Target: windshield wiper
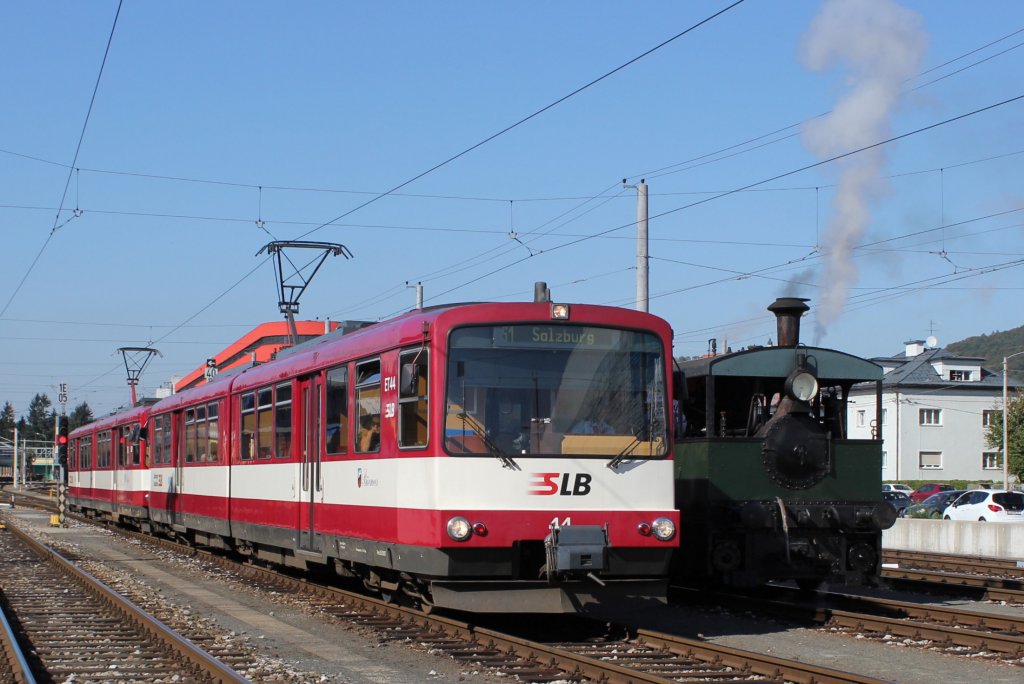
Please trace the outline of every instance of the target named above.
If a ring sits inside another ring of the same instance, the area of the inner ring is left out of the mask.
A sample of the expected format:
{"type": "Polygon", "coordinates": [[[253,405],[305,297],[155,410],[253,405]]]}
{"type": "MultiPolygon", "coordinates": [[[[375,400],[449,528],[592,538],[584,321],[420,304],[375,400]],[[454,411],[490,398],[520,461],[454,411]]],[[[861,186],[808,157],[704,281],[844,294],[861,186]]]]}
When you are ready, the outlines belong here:
{"type": "Polygon", "coordinates": [[[633,450],[640,445],[642,440],[640,438],[641,430],[638,429],[634,434],[633,440],[612,459],[607,463],[607,467],[614,470],[623,461],[632,454],[633,450]]]}
{"type": "Polygon", "coordinates": [[[487,433],[485,428],[473,417],[465,411],[460,411],[455,414],[462,419],[464,431],[467,426],[481,441],[488,453],[500,461],[503,467],[512,470],[522,470],[510,455],[504,453],[494,442],[487,433]]]}

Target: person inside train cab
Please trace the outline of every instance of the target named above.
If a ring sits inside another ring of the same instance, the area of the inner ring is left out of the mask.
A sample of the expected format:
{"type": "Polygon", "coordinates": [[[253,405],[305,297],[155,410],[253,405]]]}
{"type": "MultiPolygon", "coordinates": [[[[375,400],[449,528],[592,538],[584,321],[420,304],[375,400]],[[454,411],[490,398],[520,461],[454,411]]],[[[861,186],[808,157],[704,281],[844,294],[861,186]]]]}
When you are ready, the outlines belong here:
{"type": "Polygon", "coordinates": [[[380,439],[379,435],[380,427],[379,416],[375,415],[368,415],[362,419],[359,437],[359,451],[365,452],[376,451],[379,447],[379,443],[380,439]]]}

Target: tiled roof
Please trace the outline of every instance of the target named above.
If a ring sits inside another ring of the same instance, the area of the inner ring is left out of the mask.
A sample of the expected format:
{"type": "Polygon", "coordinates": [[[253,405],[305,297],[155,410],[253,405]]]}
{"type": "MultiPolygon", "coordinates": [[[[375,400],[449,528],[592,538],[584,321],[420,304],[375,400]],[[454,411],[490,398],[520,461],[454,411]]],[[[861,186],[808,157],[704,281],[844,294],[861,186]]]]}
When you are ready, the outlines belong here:
{"type": "MultiPolygon", "coordinates": [[[[941,348],[925,351],[908,359],[905,352],[891,357],[878,357],[871,360],[887,368],[895,368],[883,376],[883,387],[906,386],[953,386],[965,389],[990,389],[997,388],[1001,390],[1003,381],[1001,371],[995,372],[980,366],[981,358],[960,356],[941,348]],[[932,364],[939,361],[944,361],[964,363],[978,362],[981,373],[981,381],[951,381],[939,375],[932,364]]],[[[1024,384],[1011,377],[1007,382],[1009,388],[1020,389],[1024,384]]]]}

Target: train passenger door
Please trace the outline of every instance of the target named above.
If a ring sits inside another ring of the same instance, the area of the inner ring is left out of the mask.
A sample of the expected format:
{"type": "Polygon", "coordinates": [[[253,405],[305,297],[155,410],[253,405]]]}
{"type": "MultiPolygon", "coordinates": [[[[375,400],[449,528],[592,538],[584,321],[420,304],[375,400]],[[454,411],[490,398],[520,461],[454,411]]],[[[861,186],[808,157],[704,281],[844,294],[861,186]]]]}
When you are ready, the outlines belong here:
{"type": "Polygon", "coordinates": [[[300,548],[311,551],[319,551],[320,547],[319,540],[315,532],[315,511],[317,495],[322,495],[323,487],[321,467],[322,463],[321,432],[321,381],[319,376],[311,376],[300,380],[302,402],[301,425],[302,432],[301,443],[299,513],[300,548]]]}
{"type": "Polygon", "coordinates": [[[184,525],[184,512],[183,505],[184,483],[183,479],[185,470],[184,466],[186,449],[185,428],[185,413],[179,410],[174,412],[172,424],[174,437],[173,460],[173,474],[168,489],[168,511],[172,525],[184,525]]]}

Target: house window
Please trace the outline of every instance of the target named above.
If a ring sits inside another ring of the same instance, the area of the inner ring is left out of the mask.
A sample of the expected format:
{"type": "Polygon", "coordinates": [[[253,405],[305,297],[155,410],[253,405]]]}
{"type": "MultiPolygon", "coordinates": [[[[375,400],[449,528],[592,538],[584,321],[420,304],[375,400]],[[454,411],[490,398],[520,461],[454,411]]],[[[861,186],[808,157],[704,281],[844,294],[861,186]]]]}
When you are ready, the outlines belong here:
{"type": "Polygon", "coordinates": [[[919,467],[922,469],[942,469],[942,452],[922,451],[919,454],[919,467]]]}
{"type": "Polygon", "coordinates": [[[858,410],[856,416],[856,423],[857,427],[865,427],[866,410],[858,410]]]}
{"type": "Polygon", "coordinates": [[[882,411],[882,424],[883,426],[887,425],[887,409],[883,408],[882,411]]]}
{"type": "Polygon", "coordinates": [[[1001,468],[1000,460],[998,452],[983,452],[982,457],[982,468],[985,470],[997,470],[1001,468]]]}
{"type": "Polygon", "coordinates": [[[983,410],[982,415],[982,425],[987,428],[999,422],[1001,418],[999,411],[991,410],[983,410]]]}
{"type": "Polygon", "coordinates": [[[919,410],[919,419],[920,425],[934,425],[936,426],[941,425],[941,409],[923,408],[919,410]]]}
{"type": "Polygon", "coordinates": [[[885,469],[887,466],[887,453],[884,449],[882,452],[882,469],[885,469]]]}
{"type": "Polygon", "coordinates": [[[949,370],[949,381],[971,381],[971,371],[961,370],[949,370]]]}

